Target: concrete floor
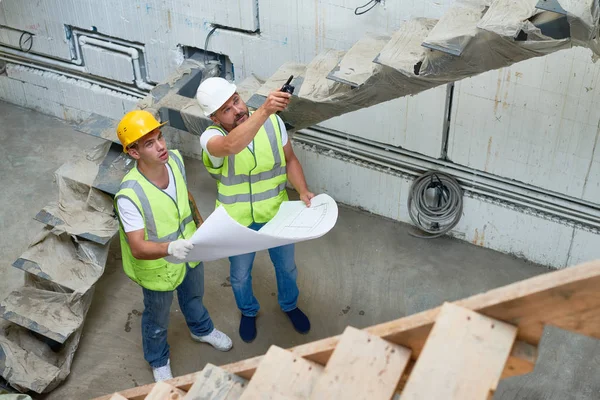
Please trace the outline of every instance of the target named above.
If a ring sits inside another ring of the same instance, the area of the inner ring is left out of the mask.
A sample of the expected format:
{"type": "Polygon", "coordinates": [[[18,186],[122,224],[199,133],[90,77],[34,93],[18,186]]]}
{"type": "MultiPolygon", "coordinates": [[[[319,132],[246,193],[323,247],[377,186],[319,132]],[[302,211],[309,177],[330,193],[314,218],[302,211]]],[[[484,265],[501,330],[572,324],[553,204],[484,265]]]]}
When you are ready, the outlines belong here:
{"type": "MultiPolygon", "coordinates": [[[[228,261],[207,262],[205,269],[205,303],[216,326],[232,337],[235,346],[230,352],[222,353],[206,345],[192,342],[177,303],[173,303],[169,336],[173,373],[179,375],[201,370],[207,362],[219,365],[262,354],[273,344],[289,347],[341,333],[348,324],[360,328],[406,316],[454,300],[547,272],[545,267],[452,239],[420,240],[407,235],[408,225],[387,220],[342,206],[336,227],[323,238],[297,245],[296,258],[299,270],[300,306],[311,318],[313,329],[308,335],[297,334],[277,305],[274,273],[266,252],[257,254],[253,276],[255,293],[262,306],[258,321],[258,338],[251,344],[243,343],[237,334],[239,316],[228,281],[228,261]]],[[[21,285],[22,272],[9,266],[26,248],[30,240],[42,226],[31,218],[58,193],[53,181],[53,172],[73,155],[97,144],[100,140],[74,131],[69,125],[38,113],[0,102],[0,136],[4,149],[0,163],[3,173],[0,179],[0,215],[10,239],[1,241],[0,294],[21,285]]],[[[143,308],[141,289],[123,274],[118,241],[114,239],[104,276],[99,280],[70,376],[59,388],[42,399],[87,399],[151,382],[152,374],[143,358],[140,332],[141,312],[143,308]]],[[[548,328],[545,335],[538,364],[533,374],[502,381],[493,399],[600,399],[600,380],[596,378],[600,362],[599,341],[548,328]]],[[[208,216],[213,208],[216,187],[199,160],[186,159],[186,166],[190,188],[204,217],[208,216]]]]}

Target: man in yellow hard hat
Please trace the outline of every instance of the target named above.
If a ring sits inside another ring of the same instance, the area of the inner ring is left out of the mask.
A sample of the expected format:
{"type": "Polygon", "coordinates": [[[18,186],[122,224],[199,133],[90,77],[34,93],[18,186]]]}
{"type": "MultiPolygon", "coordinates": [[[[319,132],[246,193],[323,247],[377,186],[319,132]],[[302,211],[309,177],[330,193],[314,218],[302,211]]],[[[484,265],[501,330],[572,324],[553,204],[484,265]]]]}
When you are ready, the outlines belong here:
{"type": "Polygon", "coordinates": [[[166,261],[165,257],[170,256],[180,260],[184,259],[193,246],[189,239],[196,229],[189,200],[191,196],[188,192],[183,158],[177,150],[168,150],[160,128],[165,124],[158,122],[150,112],[137,109],[126,114],[118,125],[117,134],[124,150],[136,161],[136,165],[126,174],[115,197],[115,207],[120,223],[120,239],[124,272],[143,288],[144,310],[142,316],[142,333],[144,357],[152,368],[155,382],[172,378],[167,337],[170,308],[175,290],[193,340],[210,344],[218,350],[227,351],[233,346],[229,337],[215,328],[207,310],[203,305],[204,283],[204,268],[202,263],[179,263],[166,261]]]}
{"type": "MultiPolygon", "coordinates": [[[[264,104],[251,114],[238,93],[235,85],[222,78],[207,78],[198,88],[196,98],[202,110],[215,124],[207,128],[200,138],[203,154],[203,161],[211,176],[217,180],[217,206],[222,205],[231,217],[239,223],[256,231],[275,216],[282,202],[287,200],[286,183],[288,178],[301,197],[308,207],[314,195],[308,189],[301,165],[293,150],[283,123],[276,113],[285,109],[290,101],[290,94],[282,91],[275,91],[269,94],[264,104]]],[[[268,249],[275,269],[278,291],[278,301],[281,309],[286,313],[296,330],[301,333],[307,333],[310,329],[309,319],[297,306],[299,291],[297,285],[297,270],[294,257],[294,244],[268,249]]],[[[241,312],[239,332],[244,342],[252,342],[256,336],[256,318],[259,308],[259,304],[253,293],[251,272],[255,253],[230,257],[230,281],[237,305],[241,312]]]]}

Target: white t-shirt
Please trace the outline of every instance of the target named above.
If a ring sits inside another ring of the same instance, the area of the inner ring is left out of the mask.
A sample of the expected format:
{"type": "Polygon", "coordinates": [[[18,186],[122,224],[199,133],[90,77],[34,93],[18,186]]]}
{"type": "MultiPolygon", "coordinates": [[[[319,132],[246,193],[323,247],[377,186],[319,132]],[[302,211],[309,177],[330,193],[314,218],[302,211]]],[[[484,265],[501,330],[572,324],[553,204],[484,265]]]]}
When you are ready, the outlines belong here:
{"type": "MultiPolygon", "coordinates": [[[[212,163],[213,167],[217,168],[223,165],[223,157],[216,157],[211,155],[207,148],[208,143],[210,139],[216,136],[223,136],[222,132],[214,128],[206,130],[201,136],[200,139],[201,147],[207,154],[212,163]]],[[[288,136],[287,131],[283,122],[278,115],[276,116],[278,121],[281,134],[282,138],[282,146],[286,145],[288,141],[288,136]]],[[[251,141],[247,146],[250,151],[253,152],[253,142],[251,141]]]]}
{"type": "MultiPolygon", "coordinates": [[[[122,222],[124,231],[126,232],[130,232],[142,229],[146,226],[142,216],[135,205],[128,199],[120,197],[117,201],[117,205],[120,218],[122,222]]],[[[174,200],[177,201],[177,198],[175,180],[170,165],[167,164],[168,176],[169,182],[167,188],[162,190],[174,200]]]]}

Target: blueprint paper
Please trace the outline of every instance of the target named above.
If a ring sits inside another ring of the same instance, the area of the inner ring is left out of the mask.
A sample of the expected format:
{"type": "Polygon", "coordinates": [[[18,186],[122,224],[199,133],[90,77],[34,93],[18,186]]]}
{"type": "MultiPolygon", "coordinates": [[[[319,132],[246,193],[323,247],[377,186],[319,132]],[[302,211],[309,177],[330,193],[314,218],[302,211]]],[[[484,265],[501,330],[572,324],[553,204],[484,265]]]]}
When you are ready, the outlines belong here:
{"type": "Polygon", "coordinates": [[[338,212],[337,204],[331,197],[325,194],[321,194],[311,199],[311,207],[306,207],[302,201],[291,201],[283,202],[274,218],[258,231],[250,229],[239,224],[230,217],[222,206],[218,207],[204,222],[191,238],[194,247],[183,261],[170,256],[165,260],[175,263],[205,261],[211,261],[237,255],[249,253],[298,242],[314,239],[322,236],[332,229],[337,220],[338,212]]]}

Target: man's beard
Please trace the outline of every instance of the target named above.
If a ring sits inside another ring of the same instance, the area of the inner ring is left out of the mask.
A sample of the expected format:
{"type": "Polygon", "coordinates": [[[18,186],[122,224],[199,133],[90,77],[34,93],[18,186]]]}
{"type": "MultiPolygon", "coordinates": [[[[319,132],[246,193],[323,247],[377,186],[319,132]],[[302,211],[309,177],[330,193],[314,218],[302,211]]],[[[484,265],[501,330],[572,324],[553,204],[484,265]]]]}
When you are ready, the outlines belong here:
{"type": "Polygon", "coordinates": [[[234,121],[234,127],[236,127],[240,125],[241,124],[240,120],[245,116],[249,116],[249,112],[247,111],[242,113],[241,113],[237,115],[234,121]]]}

